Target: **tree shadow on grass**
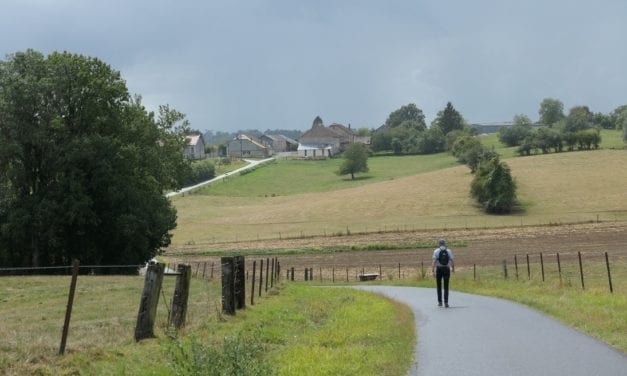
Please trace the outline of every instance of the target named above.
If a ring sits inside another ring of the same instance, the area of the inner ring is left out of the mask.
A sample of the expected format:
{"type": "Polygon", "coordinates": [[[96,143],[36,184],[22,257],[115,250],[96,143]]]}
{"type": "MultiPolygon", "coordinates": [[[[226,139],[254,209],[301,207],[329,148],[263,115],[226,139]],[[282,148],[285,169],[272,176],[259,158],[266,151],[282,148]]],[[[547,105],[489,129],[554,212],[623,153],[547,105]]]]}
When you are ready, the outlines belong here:
{"type": "Polygon", "coordinates": [[[357,176],[353,179],[350,178],[350,177],[342,179],[344,181],[348,182],[352,181],[356,181],[367,180],[372,179],[372,176],[357,176]]]}

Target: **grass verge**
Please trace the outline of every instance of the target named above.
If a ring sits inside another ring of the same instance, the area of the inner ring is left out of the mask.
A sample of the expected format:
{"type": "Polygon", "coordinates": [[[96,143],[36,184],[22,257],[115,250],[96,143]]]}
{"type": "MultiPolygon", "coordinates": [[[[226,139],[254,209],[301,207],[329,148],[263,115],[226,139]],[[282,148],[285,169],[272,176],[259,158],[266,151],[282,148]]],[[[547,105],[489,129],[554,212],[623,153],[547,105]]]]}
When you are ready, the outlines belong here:
{"type": "Polygon", "coordinates": [[[174,278],[166,278],[158,311],[155,331],[157,338],[135,343],[132,338],[143,279],[139,277],[113,277],[79,276],[77,291],[66,355],[57,355],[70,277],[4,277],[0,309],[0,374],[15,375],[29,374],[50,375],[169,375],[173,374],[240,375],[255,374],[304,375],[404,374],[411,364],[415,339],[414,319],[408,308],[379,296],[350,289],[314,288],[295,283],[283,288],[276,287],[256,300],[256,304],[232,317],[223,316],[220,311],[219,284],[193,279],[186,328],[177,334],[167,327],[167,310],[173,289],[174,278]]]}

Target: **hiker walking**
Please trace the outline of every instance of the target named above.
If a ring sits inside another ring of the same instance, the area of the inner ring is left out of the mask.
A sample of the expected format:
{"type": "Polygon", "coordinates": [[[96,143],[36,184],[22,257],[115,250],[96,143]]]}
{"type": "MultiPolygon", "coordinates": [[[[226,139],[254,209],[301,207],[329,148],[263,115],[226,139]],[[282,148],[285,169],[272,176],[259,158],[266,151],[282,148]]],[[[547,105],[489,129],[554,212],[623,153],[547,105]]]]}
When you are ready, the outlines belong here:
{"type": "Polygon", "coordinates": [[[439,247],[434,250],[432,266],[432,273],[436,278],[437,290],[438,306],[441,307],[443,302],[442,297],[442,280],[444,280],[444,306],[448,309],[449,283],[451,268],[454,272],[453,252],[446,247],[446,243],[444,239],[440,239],[439,242],[439,247]]]}

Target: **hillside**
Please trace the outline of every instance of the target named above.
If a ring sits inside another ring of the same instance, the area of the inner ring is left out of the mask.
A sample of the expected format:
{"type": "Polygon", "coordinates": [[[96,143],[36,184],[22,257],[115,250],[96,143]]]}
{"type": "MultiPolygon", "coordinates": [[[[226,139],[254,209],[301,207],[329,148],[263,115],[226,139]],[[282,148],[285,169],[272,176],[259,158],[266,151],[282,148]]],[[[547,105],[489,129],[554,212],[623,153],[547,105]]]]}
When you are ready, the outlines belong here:
{"type": "MultiPolygon", "coordinates": [[[[346,232],[347,228],[352,232],[397,229],[415,229],[516,226],[522,224],[541,224],[589,221],[598,220],[627,220],[627,174],[623,173],[627,161],[627,153],[619,150],[601,150],[589,152],[576,152],[507,159],[518,184],[521,209],[518,213],[508,216],[496,216],[484,215],[469,197],[469,186],[472,176],[465,166],[456,166],[394,179],[326,192],[314,192],[272,197],[234,197],[194,195],[174,199],[179,215],[179,227],[174,231],[173,246],[221,241],[250,240],[265,238],[346,232]]],[[[254,184],[255,175],[237,177],[240,184],[254,184]]]]}

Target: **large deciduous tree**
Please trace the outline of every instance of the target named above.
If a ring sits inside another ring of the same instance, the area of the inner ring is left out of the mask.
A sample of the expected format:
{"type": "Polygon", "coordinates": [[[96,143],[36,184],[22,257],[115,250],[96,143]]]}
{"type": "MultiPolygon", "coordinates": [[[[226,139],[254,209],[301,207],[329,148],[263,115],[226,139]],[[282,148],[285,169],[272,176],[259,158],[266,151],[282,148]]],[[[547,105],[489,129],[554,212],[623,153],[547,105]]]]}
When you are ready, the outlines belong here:
{"type": "Polygon", "coordinates": [[[564,111],[563,104],[560,100],[552,98],[544,98],[540,105],[539,111],[539,123],[544,126],[551,127],[557,122],[564,118],[564,111]]]}
{"type": "Polygon", "coordinates": [[[575,132],[589,128],[592,126],[593,117],[592,113],[587,106],[576,106],[571,108],[568,115],[566,119],[565,126],[563,129],[564,132],[575,132]]]}
{"type": "Polygon", "coordinates": [[[385,123],[385,128],[389,129],[401,126],[410,129],[414,129],[418,131],[424,131],[426,128],[425,117],[421,109],[419,109],[415,104],[411,103],[391,112],[385,123]]]}
{"type": "Polygon", "coordinates": [[[340,166],[338,173],[340,175],[345,175],[350,174],[352,179],[354,179],[354,174],[361,172],[368,172],[369,170],[367,165],[368,153],[365,145],[358,143],[353,143],[347,147],[344,153],[344,160],[340,166]]]}
{"type": "Polygon", "coordinates": [[[72,258],[79,258],[83,264],[139,264],[149,259],[170,242],[170,231],[176,226],[176,211],[164,196],[164,190],[177,188],[190,167],[182,154],[186,124],[183,115],[167,107],[161,107],[158,119],[144,108],[139,97],[131,97],[120,74],[99,59],[68,53],[53,53],[47,56],[32,50],[13,54],[0,63],[0,183],[0,264],[19,266],[68,265],[72,258]]]}
{"type": "Polygon", "coordinates": [[[432,123],[431,128],[435,127],[440,129],[444,135],[456,130],[463,130],[464,128],[465,122],[462,116],[453,106],[451,102],[447,102],[446,106],[443,110],[439,111],[435,119],[432,123]]]}

